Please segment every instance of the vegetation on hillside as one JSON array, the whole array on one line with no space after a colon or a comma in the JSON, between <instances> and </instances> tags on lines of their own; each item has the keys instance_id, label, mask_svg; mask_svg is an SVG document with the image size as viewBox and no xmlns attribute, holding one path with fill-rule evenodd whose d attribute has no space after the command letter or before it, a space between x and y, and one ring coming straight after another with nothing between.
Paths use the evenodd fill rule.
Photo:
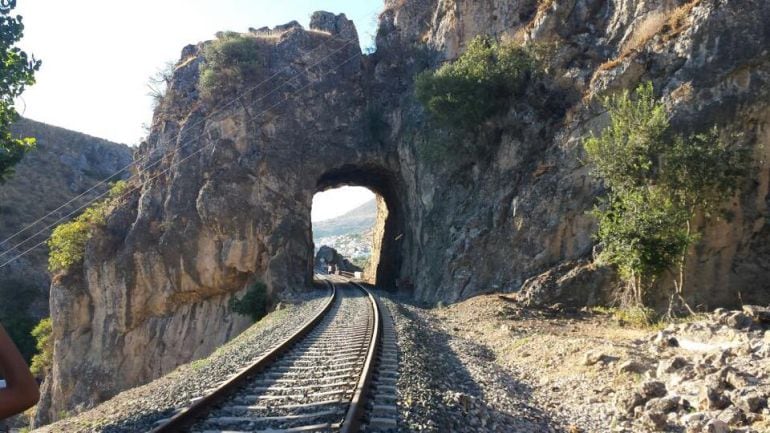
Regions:
<instances>
[{"instance_id":1,"label":"vegetation on hillside","mask_svg":"<svg viewBox=\"0 0 770 433\"><path fill-rule=\"evenodd\" d=\"M32 337L35 339L37 352L32 358L30 368L32 374L41 379L46 376L53 364L53 350L52 329L52 322L50 318L45 318L38 323L31 332Z\"/></svg>"},{"instance_id":2,"label":"vegetation on hillside","mask_svg":"<svg viewBox=\"0 0 770 433\"><path fill-rule=\"evenodd\" d=\"M698 213L711 218L735 191L748 169L749 155L747 149L727 143L715 129L704 133L685 136L671 132L668 116L662 103L655 99L652 84L646 83L637 88L632 98L628 91L605 99L604 103L610 114L610 124L597 136L592 136L584 140L585 151L596 175L601 178L608 190L593 212L599 223L597 237L603 246L599 260L616 266L627 285L624 302L637 305L644 303L659 278L667 271L678 270L671 296L671 307L676 299L686 306L682 294L687 251L699 236L692 223Z\"/></svg>"},{"instance_id":3,"label":"vegetation on hillside","mask_svg":"<svg viewBox=\"0 0 770 433\"><path fill-rule=\"evenodd\" d=\"M199 89L201 96L204 100L213 101L217 98L232 96L241 91L244 83L252 82L262 70L260 42L255 37L234 32L224 32L217 35L217 39L207 44L202 51L204 60L200 68L200 74Z\"/></svg>"},{"instance_id":4,"label":"vegetation on hillside","mask_svg":"<svg viewBox=\"0 0 770 433\"><path fill-rule=\"evenodd\" d=\"M86 209L81 215L69 222L62 224L55 228L48 242L49 250L49 269L52 273L69 270L74 265L82 263L84 256L86 244L93 234L93 229L104 225L109 212L116 203L130 187L126 181L119 181L114 183L107 195L107 198L94 204Z\"/></svg>"},{"instance_id":5,"label":"vegetation on hillside","mask_svg":"<svg viewBox=\"0 0 770 433\"><path fill-rule=\"evenodd\" d=\"M245 295L240 299L234 297L230 299L229 306L230 310L237 314L251 317L256 322L266 315L267 311L267 287L262 281L255 281L248 289Z\"/></svg>"},{"instance_id":6,"label":"vegetation on hillside","mask_svg":"<svg viewBox=\"0 0 770 433\"><path fill-rule=\"evenodd\" d=\"M416 77L415 93L418 100L423 104L438 123L445 127L473 130L494 116L503 114L508 110L513 99L522 95L535 68L535 61L526 49L511 43L502 43L485 36L478 36L470 42L466 50L458 59L435 70L427 70Z\"/></svg>"},{"instance_id":7,"label":"vegetation on hillside","mask_svg":"<svg viewBox=\"0 0 770 433\"><path fill-rule=\"evenodd\" d=\"M14 165L20 161L25 153L34 147L35 139L28 137L15 137L11 131L11 126L19 117L15 107L15 99L21 95L27 86L34 84L34 73L39 70L41 62L33 57L30 59L28 55L15 45L22 39L24 27L21 16L10 16L16 5L16 0L7 0L0 7L0 72L0 183L12 174Z\"/></svg>"},{"instance_id":8,"label":"vegetation on hillside","mask_svg":"<svg viewBox=\"0 0 770 433\"><path fill-rule=\"evenodd\" d=\"M0 284L0 321L24 358L29 361L35 352L35 342L30 333L36 324L36 320L29 316L28 311L36 296L36 288L26 281L16 279L12 279Z\"/></svg>"}]
</instances>

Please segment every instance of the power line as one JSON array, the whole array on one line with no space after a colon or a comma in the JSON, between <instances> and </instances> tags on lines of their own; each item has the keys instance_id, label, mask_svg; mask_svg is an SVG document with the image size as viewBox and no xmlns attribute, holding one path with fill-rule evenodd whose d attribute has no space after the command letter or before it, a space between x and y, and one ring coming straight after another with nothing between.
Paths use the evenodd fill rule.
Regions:
<instances>
[{"instance_id":1,"label":"power line","mask_svg":"<svg viewBox=\"0 0 770 433\"><path fill-rule=\"evenodd\" d=\"M0 243L2 245L48 217L112 179L132 166L137 166L150 157L149 151L146 156L136 160L83 193L52 211ZM94 198L28 237L0 254L0 258L7 256L14 250L27 243L39 235L45 233L51 228L66 220L95 201L106 195L109 191L105 191ZM202 119L191 124L188 128L193 128L201 124L220 112L281 73L285 69L289 69L291 65L287 65L267 79L255 86L243 92L225 104L218 107ZM338 53L355 41L336 38L332 36L330 40L345 42L341 46L311 65L303 69L303 72L311 72L311 69ZM258 102L263 100L288 84L296 75L289 78L255 101ZM162 162L164 156L163 154L142 169L147 170ZM327 41L305 54L310 54L327 45L329 41ZM177 146L174 150L178 151L190 144L191 140ZM44 241L36 245L33 249L45 242Z\"/></svg>"},{"instance_id":2,"label":"power line","mask_svg":"<svg viewBox=\"0 0 770 433\"><path fill-rule=\"evenodd\" d=\"M152 155L148 152L147 154L133 161L112 174L85 191L21 229L4 240L0 241L0 247L6 244L39 223L106 184L128 170L133 166L138 166ZM212 112L190 126L192 128L204 122L233 104L279 75L285 70L290 69L291 65L286 65L267 78L256 85L244 91L231 100L224 104L215 108ZM305 69L305 72L338 52L355 41L351 39L345 40L331 36L328 40L309 51L306 55L310 55L335 40L344 43L341 47L323 58L318 62ZM69 217L65 216L5 251L0 253L0 258L6 255L40 234ZM257 102L262 100L287 83L288 80L269 93L257 100ZM156 161L145 168L150 168L158 163L163 157L159 157ZM183 144L176 149L180 149L187 144ZM83 209L84 208L82 206L75 211Z\"/></svg>"},{"instance_id":3,"label":"power line","mask_svg":"<svg viewBox=\"0 0 770 433\"><path fill-rule=\"evenodd\" d=\"M197 149L177 162L172 164L167 168L159 172L152 176L143 183L130 189L122 194L119 199L125 198L130 194L174 168L180 165L212 144L212 142ZM311 82L298 89L282 100L261 111L251 118L256 118L287 101L291 97L315 84L317 82ZM4 267L26 255L30 252L46 243L46 239L29 248L20 254L13 257L0 265L0 269ZM70 213L62 219L68 218L80 210L108 194L110 191L105 191L80 208ZM348 58L325 73L326 75L348 63L354 59L360 56L359 52ZM310 68L316 66L335 53L341 50L340 48L320 61L305 69L308 73ZM284 84L284 85L290 81L296 77L290 77ZM180 150L183 146L178 146L175 150ZM204 135L202 134L195 138L199 139Z\"/></svg>"}]
</instances>

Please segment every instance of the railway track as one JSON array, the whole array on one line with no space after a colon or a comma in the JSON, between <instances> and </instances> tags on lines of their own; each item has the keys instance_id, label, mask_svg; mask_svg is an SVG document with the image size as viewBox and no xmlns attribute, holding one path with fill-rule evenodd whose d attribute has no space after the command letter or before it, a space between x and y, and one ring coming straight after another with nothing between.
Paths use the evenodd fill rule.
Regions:
<instances>
[{"instance_id":1,"label":"railway track","mask_svg":"<svg viewBox=\"0 0 770 433\"><path fill-rule=\"evenodd\" d=\"M383 364L393 371L394 342L389 315L384 328L381 308L374 296L362 286L344 281L326 279L331 295L322 311L303 325L299 331L276 346L254 362L171 418L161 422L151 433L187 432L195 433L286 432L328 432L387 431L395 427L395 419L382 418L382 413L395 415L395 398L394 387L390 385L396 375L374 371ZM388 334L382 342L383 327Z\"/></svg>"}]
</instances>

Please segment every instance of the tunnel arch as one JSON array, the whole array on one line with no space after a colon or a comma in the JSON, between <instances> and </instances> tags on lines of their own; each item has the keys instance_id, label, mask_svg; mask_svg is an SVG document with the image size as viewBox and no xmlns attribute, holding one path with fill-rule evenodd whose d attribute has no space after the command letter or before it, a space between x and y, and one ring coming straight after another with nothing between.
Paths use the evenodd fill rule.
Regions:
<instances>
[{"instance_id":1,"label":"tunnel arch","mask_svg":"<svg viewBox=\"0 0 770 433\"><path fill-rule=\"evenodd\" d=\"M372 261L377 263L377 267L374 277L378 287L388 290L394 290L398 287L403 261L403 245L405 234L406 207L404 202L400 198L400 184L398 178L392 171L376 165L345 165L327 171L318 178L314 193L320 192L344 186L358 186L367 188L376 194L378 198L378 217L375 223L374 232L382 234L379 246L376 241L372 252ZM386 216L383 221L381 205L387 208ZM308 235L312 246L312 229ZM310 267L311 274L313 260L311 252Z\"/></svg>"}]
</instances>

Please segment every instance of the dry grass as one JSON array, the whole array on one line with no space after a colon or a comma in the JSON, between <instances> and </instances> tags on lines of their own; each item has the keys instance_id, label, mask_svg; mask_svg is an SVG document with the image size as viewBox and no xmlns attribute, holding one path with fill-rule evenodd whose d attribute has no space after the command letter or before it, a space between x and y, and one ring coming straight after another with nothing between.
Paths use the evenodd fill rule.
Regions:
<instances>
[{"instance_id":1,"label":"dry grass","mask_svg":"<svg viewBox=\"0 0 770 433\"><path fill-rule=\"evenodd\" d=\"M688 27L687 19L690 15L693 8L699 4L701 0L692 0L672 10L656 11L648 14L633 30L631 34L622 45L620 49L620 53L616 58L607 60L598 67L599 72L613 69L618 66L626 59L636 53L640 52L656 34L660 34L662 42L668 42L680 34Z\"/></svg>"},{"instance_id":2,"label":"dry grass","mask_svg":"<svg viewBox=\"0 0 770 433\"><path fill-rule=\"evenodd\" d=\"M650 13L635 27L630 35L623 44L620 49L620 54L616 58L608 60L597 68L601 71L613 69L619 65L627 58L633 54L640 51L655 35L661 32L667 23L668 11L656 11Z\"/></svg>"},{"instance_id":3,"label":"dry grass","mask_svg":"<svg viewBox=\"0 0 770 433\"><path fill-rule=\"evenodd\" d=\"M603 71L609 70L614 68L621 64L625 57L621 56L618 57L614 59L611 59L599 65L598 70Z\"/></svg>"},{"instance_id":4,"label":"dry grass","mask_svg":"<svg viewBox=\"0 0 770 433\"><path fill-rule=\"evenodd\" d=\"M621 48L621 56L627 56L632 52L638 50L646 45L652 37L661 32L667 23L668 11L655 11L648 14L633 30L631 34Z\"/></svg>"},{"instance_id":5,"label":"dry grass","mask_svg":"<svg viewBox=\"0 0 770 433\"><path fill-rule=\"evenodd\" d=\"M539 0L538 2L538 6L537 10L536 17L541 16L547 12L547 10L551 8L554 2L554 0Z\"/></svg>"},{"instance_id":6,"label":"dry grass","mask_svg":"<svg viewBox=\"0 0 770 433\"><path fill-rule=\"evenodd\" d=\"M663 36L664 41L669 41L678 35L688 27L687 22L687 18L691 15L692 9L700 4L701 0L692 0L675 9L669 14L669 18L666 24L667 30Z\"/></svg>"}]
</instances>

